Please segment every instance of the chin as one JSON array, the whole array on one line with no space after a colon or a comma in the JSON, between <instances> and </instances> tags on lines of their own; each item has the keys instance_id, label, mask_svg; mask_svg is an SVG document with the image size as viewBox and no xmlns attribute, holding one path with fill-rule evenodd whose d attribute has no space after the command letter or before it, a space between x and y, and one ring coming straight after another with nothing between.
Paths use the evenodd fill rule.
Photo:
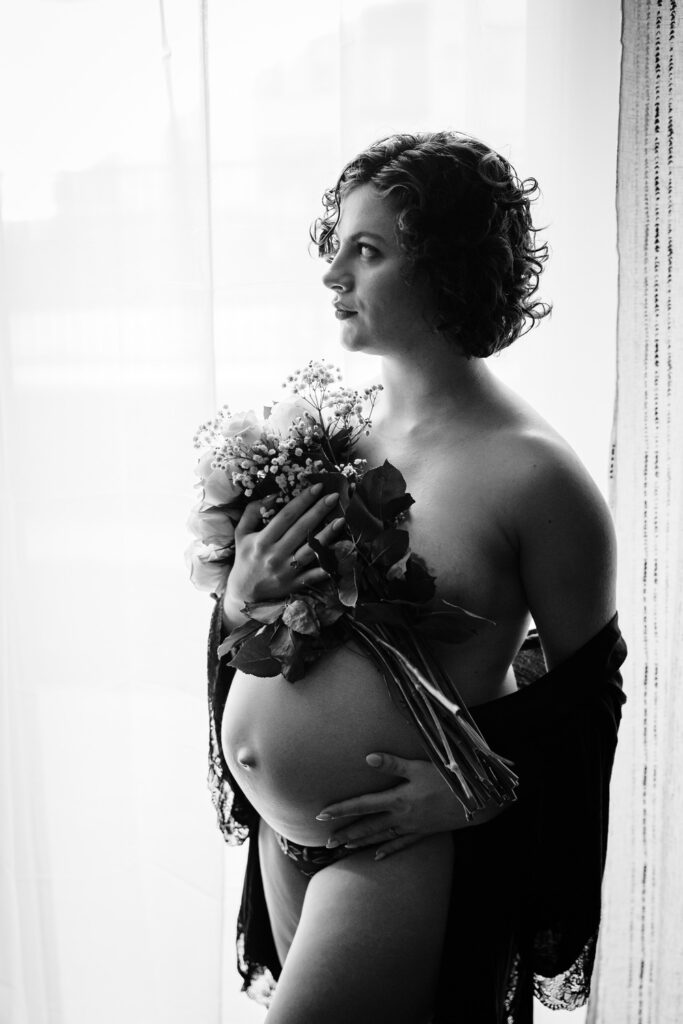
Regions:
<instances>
[{"instance_id":1,"label":"chin","mask_svg":"<svg viewBox=\"0 0 683 1024\"><path fill-rule=\"evenodd\" d=\"M363 351L367 350L367 344L362 337L342 331L340 339L340 343L343 348L349 351Z\"/></svg>"},{"instance_id":2,"label":"chin","mask_svg":"<svg viewBox=\"0 0 683 1024\"><path fill-rule=\"evenodd\" d=\"M381 354L372 340L362 333L354 330L346 330L342 329L340 336L340 344L346 350L352 352L360 352L368 354L377 355Z\"/></svg>"}]
</instances>

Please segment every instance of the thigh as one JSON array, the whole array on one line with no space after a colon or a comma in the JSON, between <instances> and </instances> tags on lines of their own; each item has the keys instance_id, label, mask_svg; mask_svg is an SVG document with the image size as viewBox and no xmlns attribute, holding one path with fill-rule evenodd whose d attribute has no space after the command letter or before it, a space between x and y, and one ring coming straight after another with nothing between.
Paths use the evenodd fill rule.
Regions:
<instances>
[{"instance_id":1,"label":"thigh","mask_svg":"<svg viewBox=\"0 0 683 1024\"><path fill-rule=\"evenodd\" d=\"M273 831L262 818L259 824L259 857L266 904L275 946L280 963L283 964L293 940L300 918L309 878L303 875L293 861L284 854L277 842Z\"/></svg>"},{"instance_id":2,"label":"thigh","mask_svg":"<svg viewBox=\"0 0 683 1024\"><path fill-rule=\"evenodd\" d=\"M319 1021L336 1024L426 1024L432 1016L449 905L453 855L451 835L446 833L430 837L377 863L372 850L363 850L324 868L309 881L303 900L300 918L267 1019L267 1024L315 1024Z\"/></svg>"}]
</instances>

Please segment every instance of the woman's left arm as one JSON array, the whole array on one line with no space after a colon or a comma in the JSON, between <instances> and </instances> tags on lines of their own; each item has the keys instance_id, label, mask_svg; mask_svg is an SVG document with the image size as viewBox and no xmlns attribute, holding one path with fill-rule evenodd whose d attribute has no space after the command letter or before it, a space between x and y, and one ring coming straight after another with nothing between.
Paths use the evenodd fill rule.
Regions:
<instances>
[{"instance_id":1,"label":"woman's left arm","mask_svg":"<svg viewBox=\"0 0 683 1024\"><path fill-rule=\"evenodd\" d=\"M615 615L615 535L609 511L596 485L570 450L542 440L530 451L526 466L516 466L515 488L506 495L507 527L518 549L520 574L528 605L539 633L548 667L553 668L591 639ZM353 798L325 807L319 817L336 825L328 845L378 845L377 856L386 856L414 843L430 833L474 826L495 817L505 809L497 806L482 811L468 823L462 808L431 761L402 759L383 751L368 756L368 764L402 781L390 789ZM345 828L337 819L360 814L362 818Z\"/></svg>"},{"instance_id":2,"label":"woman's left arm","mask_svg":"<svg viewBox=\"0 0 683 1024\"><path fill-rule=\"evenodd\" d=\"M525 483L512 506L519 556L520 574L529 608L539 634L548 668L553 668L583 646L612 618L616 610L616 540L611 516L599 489L572 451L544 443L538 445L536 457L524 477Z\"/></svg>"}]
</instances>

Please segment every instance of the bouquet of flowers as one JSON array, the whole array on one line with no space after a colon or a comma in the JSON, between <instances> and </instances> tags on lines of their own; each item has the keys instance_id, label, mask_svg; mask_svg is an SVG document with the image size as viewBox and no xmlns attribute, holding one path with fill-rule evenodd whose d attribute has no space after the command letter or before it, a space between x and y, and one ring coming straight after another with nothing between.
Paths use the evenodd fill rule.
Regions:
<instances>
[{"instance_id":1,"label":"bouquet of flowers","mask_svg":"<svg viewBox=\"0 0 683 1024\"><path fill-rule=\"evenodd\" d=\"M340 372L321 361L313 362L288 377L283 386L293 392L292 398L265 410L261 421L251 412L232 416L224 406L215 419L200 426L194 438L195 448L206 448L197 467L202 495L187 524L198 539L185 552L194 584L221 598L234 556L234 528L249 501L272 496L260 509L264 523L307 486L320 482L324 493L338 493L338 506L329 512L330 518L344 517L345 524L332 543L324 546L311 534L307 540L325 574L324 582L303 586L280 600L247 603L243 609L248 621L234 629L217 650L232 666L257 677L281 674L293 683L324 654L353 639L369 656L385 678L393 696L405 707L421 734L430 757L464 807L468 818L492 800L500 804L513 800L517 778L508 761L491 751L459 696L455 686L431 652L430 641L461 643L493 623L435 596L435 580L420 557L410 550L408 531L400 524L413 502L400 471L387 462L372 469L353 454L360 436L371 429L371 418L380 385L360 391L342 386Z\"/></svg>"}]
</instances>

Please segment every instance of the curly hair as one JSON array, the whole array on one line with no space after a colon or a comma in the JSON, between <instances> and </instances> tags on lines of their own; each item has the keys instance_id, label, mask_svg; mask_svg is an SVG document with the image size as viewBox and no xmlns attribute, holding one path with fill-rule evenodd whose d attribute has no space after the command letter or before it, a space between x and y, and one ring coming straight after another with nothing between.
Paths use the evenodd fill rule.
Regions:
<instances>
[{"instance_id":1,"label":"curly hair","mask_svg":"<svg viewBox=\"0 0 683 1024\"><path fill-rule=\"evenodd\" d=\"M420 274L425 275L434 296L435 312L430 325L459 346L467 357L486 357L510 345L550 312L550 305L533 299L548 252L547 243L537 247L529 208L540 190L534 177L521 181L508 161L480 141L460 133L445 131L433 133L397 134L376 142L345 165L334 187L323 193L324 214L313 223L310 234L320 257L332 258L338 246L336 231L343 197L356 186L370 182L381 196L390 201L396 213L395 228L398 245L408 261L407 283Z\"/></svg>"}]
</instances>

